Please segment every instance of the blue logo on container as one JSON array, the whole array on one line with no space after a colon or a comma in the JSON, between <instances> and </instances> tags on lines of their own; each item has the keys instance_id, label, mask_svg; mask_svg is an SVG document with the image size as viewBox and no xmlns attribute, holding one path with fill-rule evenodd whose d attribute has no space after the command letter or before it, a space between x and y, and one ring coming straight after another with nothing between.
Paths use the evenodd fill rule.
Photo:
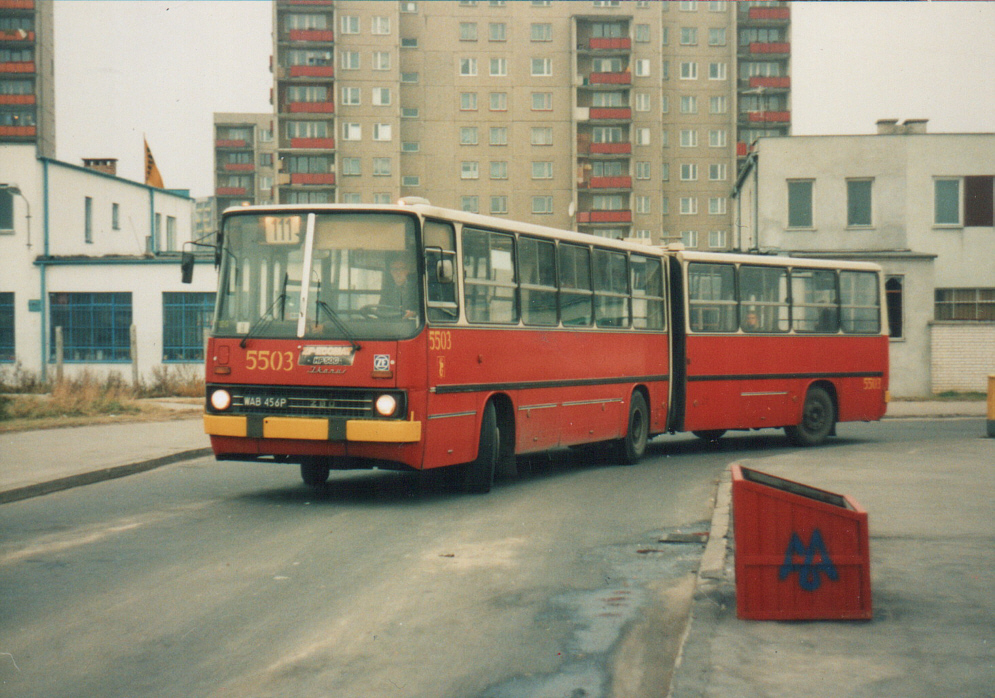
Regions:
<instances>
[{"instance_id":1,"label":"blue logo on container","mask_svg":"<svg viewBox=\"0 0 995 698\"><path fill-rule=\"evenodd\" d=\"M825 545L820 531L816 528L811 537L810 544L806 547L797 533L793 532L785 557L783 565L779 568L779 580L783 581L796 571L799 575L799 586L806 591L816 591L822 584L820 573L824 573L830 581L837 581L839 577L837 570L830 557ZM802 563L795 563L795 555L803 559ZM815 562L817 555L821 561Z\"/></svg>"}]
</instances>

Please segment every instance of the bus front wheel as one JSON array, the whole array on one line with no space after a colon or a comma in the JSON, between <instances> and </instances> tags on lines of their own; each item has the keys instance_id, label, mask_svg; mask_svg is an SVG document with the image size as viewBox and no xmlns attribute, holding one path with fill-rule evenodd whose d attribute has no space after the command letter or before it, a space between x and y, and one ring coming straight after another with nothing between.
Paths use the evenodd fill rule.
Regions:
<instances>
[{"instance_id":1,"label":"bus front wheel","mask_svg":"<svg viewBox=\"0 0 995 698\"><path fill-rule=\"evenodd\" d=\"M645 454L648 440L649 418L647 404L641 392L636 391L631 395L628 424L626 435L618 443L618 455L625 465L635 465Z\"/></svg>"},{"instance_id":2,"label":"bus front wheel","mask_svg":"<svg viewBox=\"0 0 995 698\"><path fill-rule=\"evenodd\" d=\"M305 484L310 487L320 487L325 484L329 476L330 470L329 466L323 464L317 461L308 461L301 463L300 468L302 479Z\"/></svg>"},{"instance_id":3,"label":"bus front wheel","mask_svg":"<svg viewBox=\"0 0 995 698\"><path fill-rule=\"evenodd\" d=\"M818 387L813 387L808 390L803 407L801 420L798 425L785 427L785 431L788 438L793 444L801 446L814 446L823 442L833 430L836 418L835 407L832 399L825 389Z\"/></svg>"},{"instance_id":4,"label":"bus front wheel","mask_svg":"<svg viewBox=\"0 0 995 698\"><path fill-rule=\"evenodd\" d=\"M488 402L484 409L477 457L472 462L461 466L460 479L460 489L466 493L484 494L490 491L493 484L495 471L499 456L500 442L500 433L497 421L496 410L492 402Z\"/></svg>"}]
</instances>

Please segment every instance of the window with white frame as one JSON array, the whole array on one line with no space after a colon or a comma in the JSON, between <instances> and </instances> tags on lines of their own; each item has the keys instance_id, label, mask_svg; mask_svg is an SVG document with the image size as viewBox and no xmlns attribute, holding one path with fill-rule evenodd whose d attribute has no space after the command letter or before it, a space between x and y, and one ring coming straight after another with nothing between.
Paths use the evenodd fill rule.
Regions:
<instances>
[{"instance_id":1,"label":"window with white frame","mask_svg":"<svg viewBox=\"0 0 995 698\"><path fill-rule=\"evenodd\" d=\"M503 146L508 144L508 129L505 125L500 127L490 127L489 132L489 144L493 146Z\"/></svg>"},{"instance_id":2,"label":"window with white frame","mask_svg":"<svg viewBox=\"0 0 995 698\"><path fill-rule=\"evenodd\" d=\"M645 127L635 128L635 144L638 146L647 146L651 144L651 132L649 128Z\"/></svg>"},{"instance_id":3,"label":"window with white frame","mask_svg":"<svg viewBox=\"0 0 995 698\"><path fill-rule=\"evenodd\" d=\"M460 145L477 145L479 141L478 127L474 126L469 126L465 127L460 127Z\"/></svg>"},{"instance_id":4,"label":"window with white frame","mask_svg":"<svg viewBox=\"0 0 995 698\"><path fill-rule=\"evenodd\" d=\"M391 54L388 52L382 52L378 51L373 53L373 70L378 71L387 71L391 69Z\"/></svg>"},{"instance_id":5,"label":"window with white frame","mask_svg":"<svg viewBox=\"0 0 995 698\"><path fill-rule=\"evenodd\" d=\"M531 145L542 146L553 146L553 131L552 127L532 127L530 131L530 141Z\"/></svg>"},{"instance_id":6,"label":"window with white frame","mask_svg":"<svg viewBox=\"0 0 995 698\"><path fill-rule=\"evenodd\" d=\"M540 42L545 42L552 41L552 24L548 23L531 23L530 37L531 41Z\"/></svg>"},{"instance_id":7,"label":"window with white frame","mask_svg":"<svg viewBox=\"0 0 995 698\"><path fill-rule=\"evenodd\" d=\"M651 162L640 161L635 163L635 175L637 180L649 180L651 177Z\"/></svg>"},{"instance_id":8,"label":"window with white frame","mask_svg":"<svg viewBox=\"0 0 995 698\"><path fill-rule=\"evenodd\" d=\"M680 63L680 79L685 80L692 80L698 78L698 63L685 61Z\"/></svg>"},{"instance_id":9,"label":"window with white frame","mask_svg":"<svg viewBox=\"0 0 995 698\"><path fill-rule=\"evenodd\" d=\"M650 24L636 24L635 27L634 37L636 42L641 43L646 43L650 42Z\"/></svg>"},{"instance_id":10,"label":"window with white frame","mask_svg":"<svg viewBox=\"0 0 995 698\"><path fill-rule=\"evenodd\" d=\"M502 57L492 57L489 62L490 66L490 76L502 77L507 76L507 59Z\"/></svg>"},{"instance_id":11,"label":"window with white frame","mask_svg":"<svg viewBox=\"0 0 995 698\"><path fill-rule=\"evenodd\" d=\"M415 153L420 152L420 142L416 141L402 141L401 146L401 153Z\"/></svg>"},{"instance_id":12,"label":"window with white frame","mask_svg":"<svg viewBox=\"0 0 995 698\"><path fill-rule=\"evenodd\" d=\"M401 177L401 183L403 187L420 187L420 177L415 175L407 175Z\"/></svg>"},{"instance_id":13,"label":"window with white frame","mask_svg":"<svg viewBox=\"0 0 995 698\"><path fill-rule=\"evenodd\" d=\"M460 41L477 41L478 37L477 28L477 24L474 22L461 22L459 25L459 37Z\"/></svg>"},{"instance_id":14,"label":"window with white frame","mask_svg":"<svg viewBox=\"0 0 995 698\"><path fill-rule=\"evenodd\" d=\"M342 87L341 92L341 104L347 106L355 106L361 104L361 89L358 87Z\"/></svg>"},{"instance_id":15,"label":"window with white frame","mask_svg":"<svg viewBox=\"0 0 995 698\"><path fill-rule=\"evenodd\" d=\"M694 249L698 247L698 235L697 231L691 230L681 232L681 241L684 246L689 249Z\"/></svg>"},{"instance_id":16,"label":"window with white frame","mask_svg":"<svg viewBox=\"0 0 995 698\"><path fill-rule=\"evenodd\" d=\"M634 103L635 111L640 112L647 112L651 111L651 96L649 93L641 92L637 92L634 96Z\"/></svg>"},{"instance_id":17,"label":"window with white frame","mask_svg":"<svg viewBox=\"0 0 995 698\"><path fill-rule=\"evenodd\" d=\"M359 70L361 67L361 53L358 51L339 51L339 66L340 70Z\"/></svg>"},{"instance_id":18,"label":"window with white frame","mask_svg":"<svg viewBox=\"0 0 995 698\"><path fill-rule=\"evenodd\" d=\"M475 161L461 161L461 168L460 179L479 179L479 162Z\"/></svg>"},{"instance_id":19,"label":"window with white frame","mask_svg":"<svg viewBox=\"0 0 995 698\"><path fill-rule=\"evenodd\" d=\"M503 92L491 92L489 95L489 107L490 111L507 111L508 107L507 98L507 93Z\"/></svg>"},{"instance_id":20,"label":"window with white frame","mask_svg":"<svg viewBox=\"0 0 995 698\"><path fill-rule=\"evenodd\" d=\"M392 200L391 193L379 192L373 194L373 204L391 204Z\"/></svg>"},{"instance_id":21,"label":"window with white frame","mask_svg":"<svg viewBox=\"0 0 995 698\"><path fill-rule=\"evenodd\" d=\"M418 48L419 44L418 42L418 38L414 37L410 37L408 38L401 38L400 43L400 48L405 49L409 49Z\"/></svg>"},{"instance_id":22,"label":"window with white frame","mask_svg":"<svg viewBox=\"0 0 995 698\"><path fill-rule=\"evenodd\" d=\"M709 197L709 215L722 215L726 213L727 207L727 199L724 197Z\"/></svg>"},{"instance_id":23,"label":"window with white frame","mask_svg":"<svg viewBox=\"0 0 995 698\"><path fill-rule=\"evenodd\" d=\"M420 114L420 109L413 107L401 107L401 118L408 119L415 119L419 118Z\"/></svg>"},{"instance_id":24,"label":"window with white frame","mask_svg":"<svg viewBox=\"0 0 995 698\"><path fill-rule=\"evenodd\" d=\"M400 72L400 82L406 84L417 84L419 81L419 72Z\"/></svg>"},{"instance_id":25,"label":"window with white frame","mask_svg":"<svg viewBox=\"0 0 995 698\"><path fill-rule=\"evenodd\" d=\"M709 80L727 80L727 72L728 68L727 63L720 62L709 63Z\"/></svg>"},{"instance_id":26,"label":"window with white frame","mask_svg":"<svg viewBox=\"0 0 995 698\"><path fill-rule=\"evenodd\" d=\"M698 114L698 103L697 96L691 95L682 95L680 99L680 109L682 114Z\"/></svg>"},{"instance_id":27,"label":"window with white frame","mask_svg":"<svg viewBox=\"0 0 995 698\"><path fill-rule=\"evenodd\" d=\"M669 210L669 197L663 196L661 199L661 214L665 215L669 215L670 211Z\"/></svg>"},{"instance_id":28,"label":"window with white frame","mask_svg":"<svg viewBox=\"0 0 995 698\"><path fill-rule=\"evenodd\" d=\"M492 161L490 164L490 179L495 180L502 180L508 178L508 165L507 161Z\"/></svg>"},{"instance_id":29,"label":"window with white frame","mask_svg":"<svg viewBox=\"0 0 995 698\"><path fill-rule=\"evenodd\" d=\"M637 59L635 62L635 75L638 77L649 77L651 74L651 63L649 59Z\"/></svg>"},{"instance_id":30,"label":"window with white frame","mask_svg":"<svg viewBox=\"0 0 995 698\"><path fill-rule=\"evenodd\" d=\"M341 137L343 141L360 141L362 138L362 128L360 123L343 122L341 129L342 136Z\"/></svg>"},{"instance_id":31,"label":"window with white frame","mask_svg":"<svg viewBox=\"0 0 995 698\"><path fill-rule=\"evenodd\" d=\"M479 213L479 197L475 195L464 195L466 196L461 196L460 205L462 211L474 213Z\"/></svg>"},{"instance_id":32,"label":"window with white frame","mask_svg":"<svg viewBox=\"0 0 995 698\"><path fill-rule=\"evenodd\" d=\"M345 176L358 176L362 174L361 159L357 157L346 157L342 159L342 174Z\"/></svg>"},{"instance_id":33,"label":"window with white frame","mask_svg":"<svg viewBox=\"0 0 995 698\"><path fill-rule=\"evenodd\" d=\"M375 35L388 35L391 33L390 24L390 17L382 16L372 16L371 32Z\"/></svg>"},{"instance_id":34,"label":"window with white frame","mask_svg":"<svg viewBox=\"0 0 995 698\"><path fill-rule=\"evenodd\" d=\"M727 247L728 232L724 230L714 230L709 232L709 248L714 249L722 249Z\"/></svg>"},{"instance_id":35,"label":"window with white frame","mask_svg":"<svg viewBox=\"0 0 995 698\"><path fill-rule=\"evenodd\" d=\"M682 163L680 167L681 169L680 179L683 181L697 181L698 177L698 165L695 163Z\"/></svg>"},{"instance_id":36,"label":"window with white frame","mask_svg":"<svg viewBox=\"0 0 995 698\"><path fill-rule=\"evenodd\" d=\"M709 130L709 147L726 147L727 143L727 131L723 129Z\"/></svg>"},{"instance_id":37,"label":"window with white frame","mask_svg":"<svg viewBox=\"0 0 995 698\"><path fill-rule=\"evenodd\" d=\"M669 105L670 103L669 95L661 95L661 113L665 114L669 113L670 109Z\"/></svg>"},{"instance_id":38,"label":"window with white frame","mask_svg":"<svg viewBox=\"0 0 995 698\"><path fill-rule=\"evenodd\" d=\"M507 25L504 23L489 23L488 28L488 40L494 42L503 42L507 40Z\"/></svg>"},{"instance_id":39,"label":"window with white frame","mask_svg":"<svg viewBox=\"0 0 995 698\"><path fill-rule=\"evenodd\" d=\"M711 163L709 166L709 181L725 181L727 178L727 164L723 163Z\"/></svg>"},{"instance_id":40,"label":"window with white frame","mask_svg":"<svg viewBox=\"0 0 995 698\"><path fill-rule=\"evenodd\" d=\"M698 147L698 133L696 129L682 129L680 133L680 147L685 148Z\"/></svg>"},{"instance_id":41,"label":"window with white frame","mask_svg":"<svg viewBox=\"0 0 995 698\"><path fill-rule=\"evenodd\" d=\"M553 162L549 161L532 161L532 179L553 179Z\"/></svg>"},{"instance_id":42,"label":"window with white frame","mask_svg":"<svg viewBox=\"0 0 995 698\"><path fill-rule=\"evenodd\" d=\"M340 19L340 34L360 34L360 18L357 16L342 16Z\"/></svg>"},{"instance_id":43,"label":"window with white frame","mask_svg":"<svg viewBox=\"0 0 995 698\"><path fill-rule=\"evenodd\" d=\"M660 179L665 182L670 180L670 163L666 162L662 162L660 165Z\"/></svg>"},{"instance_id":44,"label":"window with white frame","mask_svg":"<svg viewBox=\"0 0 995 698\"><path fill-rule=\"evenodd\" d=\"M709 112L712 114L724 114L728 112L728 98L725 96L711 96L709 99Z\"/></svg>"},{"instance_id":45,"label":"window with white frame","mask_svg":"<svg viewBox=\"0 0 995 698\"><path fill-rule=\"evenodd\" d=\"M464 92L460 94L460 111L476 111L478 108L478 95L474 92Z\"/></svg>"},{"instance_id":46,"label":"window with white frame","mask_svg":"<svg viewBox=\"0 0 995 698\"><path fill-rule=\"evenodd\" d=\"M417 13L418 11L417 2L413 1L404 1L400 3L400 13Z\"/></svg>"},{"instance_id":47,"label":"window with white frame","mask_svg":"<svg viewBox=\"0 0 995 698\"><path fill-rule=\"evenodd\" d=\"M460 76L477 76L477 58L468 57L459 59L459 72Z\"/></svg>"},{"instance_id":48,"label":"window with white frame","mask_svg":"<svg viewBox=\"0 0 995 698\"><path fill-rule=\"evenodd\" d=\"M390 176L392 173L392 166L390 158L376 157L373 160L373 176Z\"/></svg>"},{"instance_id":49,"label":"window with white frame","mask_svg":"<svg viewBox=\"0 0 995 698\"><path fill-rule=\"evenodd\" d=\"M698 212L698 201L696 197L681 197L680 202L680 215L696 215Z\"/></svg>"},{"instance_id":50,"label":"window with white frame","mask_svg":"<svg viewBox=\"0 0 995 698\"><path fill-rule=\"evenodd\" d=\"M391 92L390 88L381 88L372 88L373 105L380 106L389 106L391 103Z\"/></svg>"},{"instance_id":51,"label":"window with white frame","mask_svg":"<svg viewBox=\"0 0 995 698\"><path fill-rule=\"evenodd\" d=\"M680 32L680 45L689 46L697 45L698 41L698 31L697 27L681 27Z\"/></svg>"},{"instance_id":52,"label":"window with white frame","mask_svg":"<svg viewBox=\"0 0 995 698\"><path fill-rule=\"evenodd\" d=\"M533 92L531 96L532 98L532 111L551 111L553 107L553 93L549 92Z\"/></svg>"},{"instance_id":53,"label":"window with white frame","mask_svg":"<svg viewBox=\"0 0 995 698\"><path fill-rule=\"evenodd\" d=\"M651 214L651 197L646 195L637 195L635 198L636 213L641 214Z\"/></svg>"},{"instance_id":54,"label":"window with white frame","mask_svg":"<svg viewBox=\"0 0 995 698\"><path fill-rule=\"evenodd\" d=\"M549 214L553 213L553 196L532 196L532 213L538 215Z\"/></svg>"},{"instance_id":55,"label":"window with white frame","mask_svg":"<svg viewBox=\"0 0 995 698\"><path fill-rule=\"evenodd\" d=\"M531 58L531 76L552 76L552 59L548 58Z\"/></svg>"},{"instance_id":56,"label":"window with white frame","mask_svg":"<svg viewBox=\"0 0 995 698\"><path fill-rule=\"evenodd\" d=\"M508 197L503 195L490 196L490 211L491 215L508 214Z\"/></svg>"},{"instance_id":57,"label":"window with white frame","mask_svg":"<svg viewBox=\"0 0 995 698\"><path fill-rule=\"evenodd\" d=\"M708 42L710 46L723 46L727 45L727 33L726 28L723 27L719 28L709 28L709 38Z\"/></svg>"}]
</instances>

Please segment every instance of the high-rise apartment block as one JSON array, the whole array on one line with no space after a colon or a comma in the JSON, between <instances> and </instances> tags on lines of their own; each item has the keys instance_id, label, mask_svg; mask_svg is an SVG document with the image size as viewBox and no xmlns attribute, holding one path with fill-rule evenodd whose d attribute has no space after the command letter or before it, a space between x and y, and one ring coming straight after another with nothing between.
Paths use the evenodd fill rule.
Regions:
<instances>
[{"instance_id":1,"label":"high-rise apartment block","mask_svg":"<svg viewBox=\"0 0 995 698\"><path fill-rule=\"evenodd\" d=\"M38 155L48 157L55 157L54 66L53 4L51 0L0 0L0 143L35 143Z\"/></svg>"},{"instance_id":2,"label":"high-rise apartment block","mask_svg":"<svg viewBox=\"0 0 995 698\"><path fill-rule=\"evenodd\" d=\"M271 114L233 113L214 113L215 174L215 195L218 213L228 207L253 203L272 203L276 158L276 147L273 128L275 117Z\"/></svg>"},{"instance_id":3,"label":"high-rise apartment block","mask_svg":"<svg viewBox=\"0 0 995 698\"><path fill-rule=\"evenodd\" d=\"M760 135L786 135L790 129L790 10L784 2L533 1L367 2L352 0L275 0L274 9L273 95L277 168L272 200L284 203L388 203L404 196L420 196L438 205L620 238L641 238L655 244L679 240L694 248L728 250L734 239L729 194L749 145Z\"/></svg>"}]
</instances>

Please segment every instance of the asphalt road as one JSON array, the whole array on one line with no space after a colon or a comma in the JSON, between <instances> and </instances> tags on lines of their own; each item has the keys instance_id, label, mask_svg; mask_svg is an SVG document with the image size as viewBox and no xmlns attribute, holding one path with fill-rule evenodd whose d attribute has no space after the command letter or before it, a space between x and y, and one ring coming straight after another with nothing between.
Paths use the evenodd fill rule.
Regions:
<instances>
[{"instance_id":1,"label":"asphalt road","mask_svg":"<svg viewBox=\"0 0 995 698\"><path fill-rule=\"evenodd\" d=\"M30 697L203 696L467 697L664 695L689 605L702 545L659 542L670 533L707 531L716 480L731 461L791 450L780 431L724 438L719 447L681 436L656 439L643 463L627 468L571 451L531 460L523 478L501 481L488 496L454 495L414 474L379 472L334 473L323 492L303 488L294 466L222 463L204 459L0 507L0 696ZM842 426L831 450L923 437L924 422L892 422Z\"/></svg>"}]
</instances>

